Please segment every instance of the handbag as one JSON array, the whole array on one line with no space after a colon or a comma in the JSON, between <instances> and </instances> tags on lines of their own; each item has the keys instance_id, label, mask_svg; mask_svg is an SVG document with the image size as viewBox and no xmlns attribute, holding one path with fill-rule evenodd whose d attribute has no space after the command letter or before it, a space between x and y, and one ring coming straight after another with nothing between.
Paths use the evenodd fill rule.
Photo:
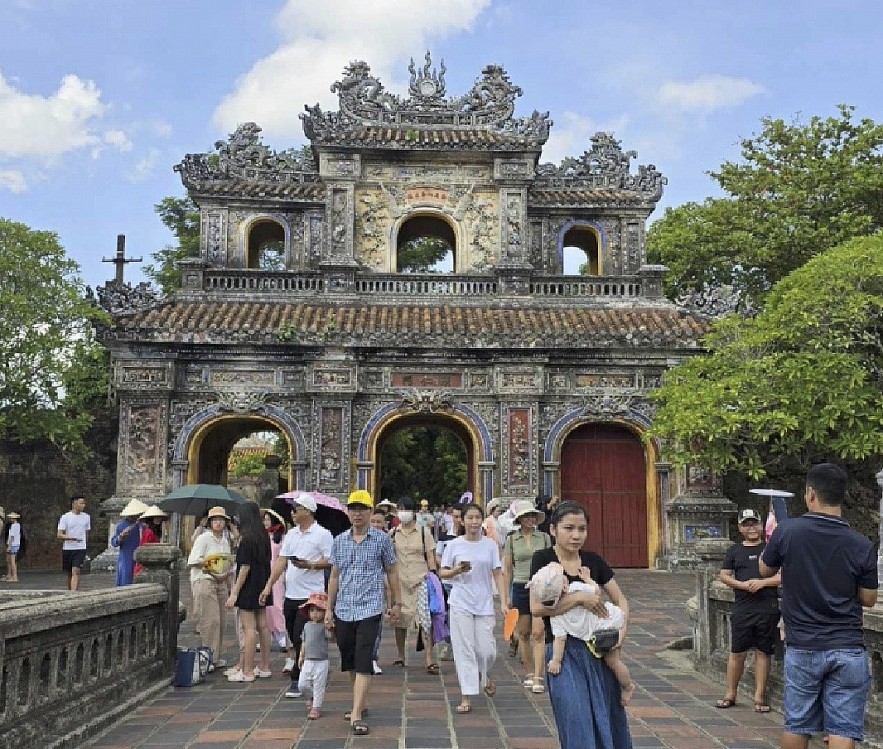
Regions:
<instances>
[{"instance_id":1,"label":"handbag","mask_svg":"<svg viewBox=\"0 0 883 749\"><path fill-rule=\"evenodd\" d=\"M620 631L616 629L602 629L596 631L590 639L586 641L587 647L595 658L601 658L615 648L619 641Z\"/></svg>"}]
</instances>

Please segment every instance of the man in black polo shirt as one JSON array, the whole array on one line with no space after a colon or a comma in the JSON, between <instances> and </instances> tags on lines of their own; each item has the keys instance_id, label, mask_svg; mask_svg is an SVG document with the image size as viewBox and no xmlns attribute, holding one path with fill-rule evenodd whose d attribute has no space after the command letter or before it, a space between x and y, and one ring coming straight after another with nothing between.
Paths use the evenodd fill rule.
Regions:
<instances>
[{"instance_id":1,"label":"man in black polo shirt","mask_svg":"<svg viewBox=\"0 0 883 749\"><path fill-rule=\"evenodd\" d=\"M730 547L727 552L720 573L720 580L735 591L735 603L731 621L731 648L727 668L727 690L725 696L716 702L716 707L724 709L736 705L738 684L742 676L748 651L755 648L755 681L754 708L756 712L770 712L770 707L766 698L766 690L770 669L770 661L775 645L779 615L777 590L780 580L779 574L769 578L762 578L759 569L759 558L765 547L760 517L754 509L744 509L739 513L738 524L743 541Z\"/></svg>"},{"instance_id":2,"label":"man in black polo shirt","mask_svg":"<svg viewBox=\"0 0 883 749\"><path fill-rule=\"evenodd\" d=\"M829 733L829 749L852 749L864 736L864 717L871 680L869 661L863 639L863 607L872 607L877 601L878 577L874 547L868 539L851 529L841 517L847 482L847 474L836 465L828 463L814 466L807 474L805 500L809 512L800 517L779 524L761 556L760 572L767 577L782 569L782 609L785 631L785 723L781 749L806 749L811 735L824 731Z\"/></svg>"}]
</instances>

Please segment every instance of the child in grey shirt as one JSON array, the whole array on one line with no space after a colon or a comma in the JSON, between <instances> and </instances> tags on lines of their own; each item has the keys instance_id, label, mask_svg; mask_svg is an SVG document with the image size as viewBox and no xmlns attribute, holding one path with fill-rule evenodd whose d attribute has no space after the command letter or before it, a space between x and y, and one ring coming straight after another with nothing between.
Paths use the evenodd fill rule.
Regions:
<instances>
[{"instance_id":1,"label":"child in grey shirt","mask_svg":"<svg viewBox=\"0 0 883 749\"><path fill-rule=\"evenodd\" d=\"M313 593L306 602L300 607L309 619L303 629L301 649L299 659L300 676L298 683L298 691L305 693L309 692L312 696L308 703L308 718L312 720L319 718L328 679L329 671L328 637L324 623L328 602L327 593Z\"/></svg>"}]
</instances>

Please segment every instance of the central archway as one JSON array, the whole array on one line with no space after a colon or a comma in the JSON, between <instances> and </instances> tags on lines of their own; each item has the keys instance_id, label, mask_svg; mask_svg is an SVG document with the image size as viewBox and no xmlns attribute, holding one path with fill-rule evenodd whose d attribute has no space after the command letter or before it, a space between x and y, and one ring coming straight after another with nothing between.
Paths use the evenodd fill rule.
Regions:
<instances>
[{"instance_id":1,"label":"central archway","mask_svg":"<svg viewBox=\"0 0 883 749\"><path fill-rule=\"evenodd\" d=\"M375 497L395 499L403 495L428 500L433 506L456 502L465 490L474 491L475 481L470 479L477 476L474 441L466 428L455 420L428 414L414 414L394 421L378 435L376 450L375 481Z\"/></svg>"},{"instance_id":2,"label":"central archway","mask_svg":"<svg viewBox=\"0 0 883 749\"><path fill-rule=\"evenodd\" d=\"M494 450L490 431L482 418L476 411L461 403L454 403L438 409L410 408L399 403L390 403L377 410L367 422L360 436L357 457L357 488L369 490L376 499L380 484L378 465L382 444L386 435L396 432L400 421L403 428L415 425L446 429L454 433L467 450L467 485L463 488L472 492L475 501L482 503L493 493Z\"/></svg>"}]
</instances>

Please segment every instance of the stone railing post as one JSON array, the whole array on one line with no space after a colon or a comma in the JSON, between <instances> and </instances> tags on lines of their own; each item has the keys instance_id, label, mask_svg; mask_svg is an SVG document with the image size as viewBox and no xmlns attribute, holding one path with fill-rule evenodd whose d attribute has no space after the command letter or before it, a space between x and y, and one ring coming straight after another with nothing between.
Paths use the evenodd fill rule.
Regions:
<instances>
[{"instance_id":1,"label":"stone railing post","mask_svg":"<svg viewBox=\"0 0 883 749\"><path fill-rule=\"evenodd\" d=\"M179 624L183 617L179 612L180 594L180 585L179 562L183 553L175 546L160 543L141 546L135 552L135 560L145 567L145 571L140 574L135 582L148 582L161 584L168 593L165 627L166 631L165 652L163 659L166 670L170 674L174 672L177 655L177 641Z\"/></svg>"}]
</instances>

